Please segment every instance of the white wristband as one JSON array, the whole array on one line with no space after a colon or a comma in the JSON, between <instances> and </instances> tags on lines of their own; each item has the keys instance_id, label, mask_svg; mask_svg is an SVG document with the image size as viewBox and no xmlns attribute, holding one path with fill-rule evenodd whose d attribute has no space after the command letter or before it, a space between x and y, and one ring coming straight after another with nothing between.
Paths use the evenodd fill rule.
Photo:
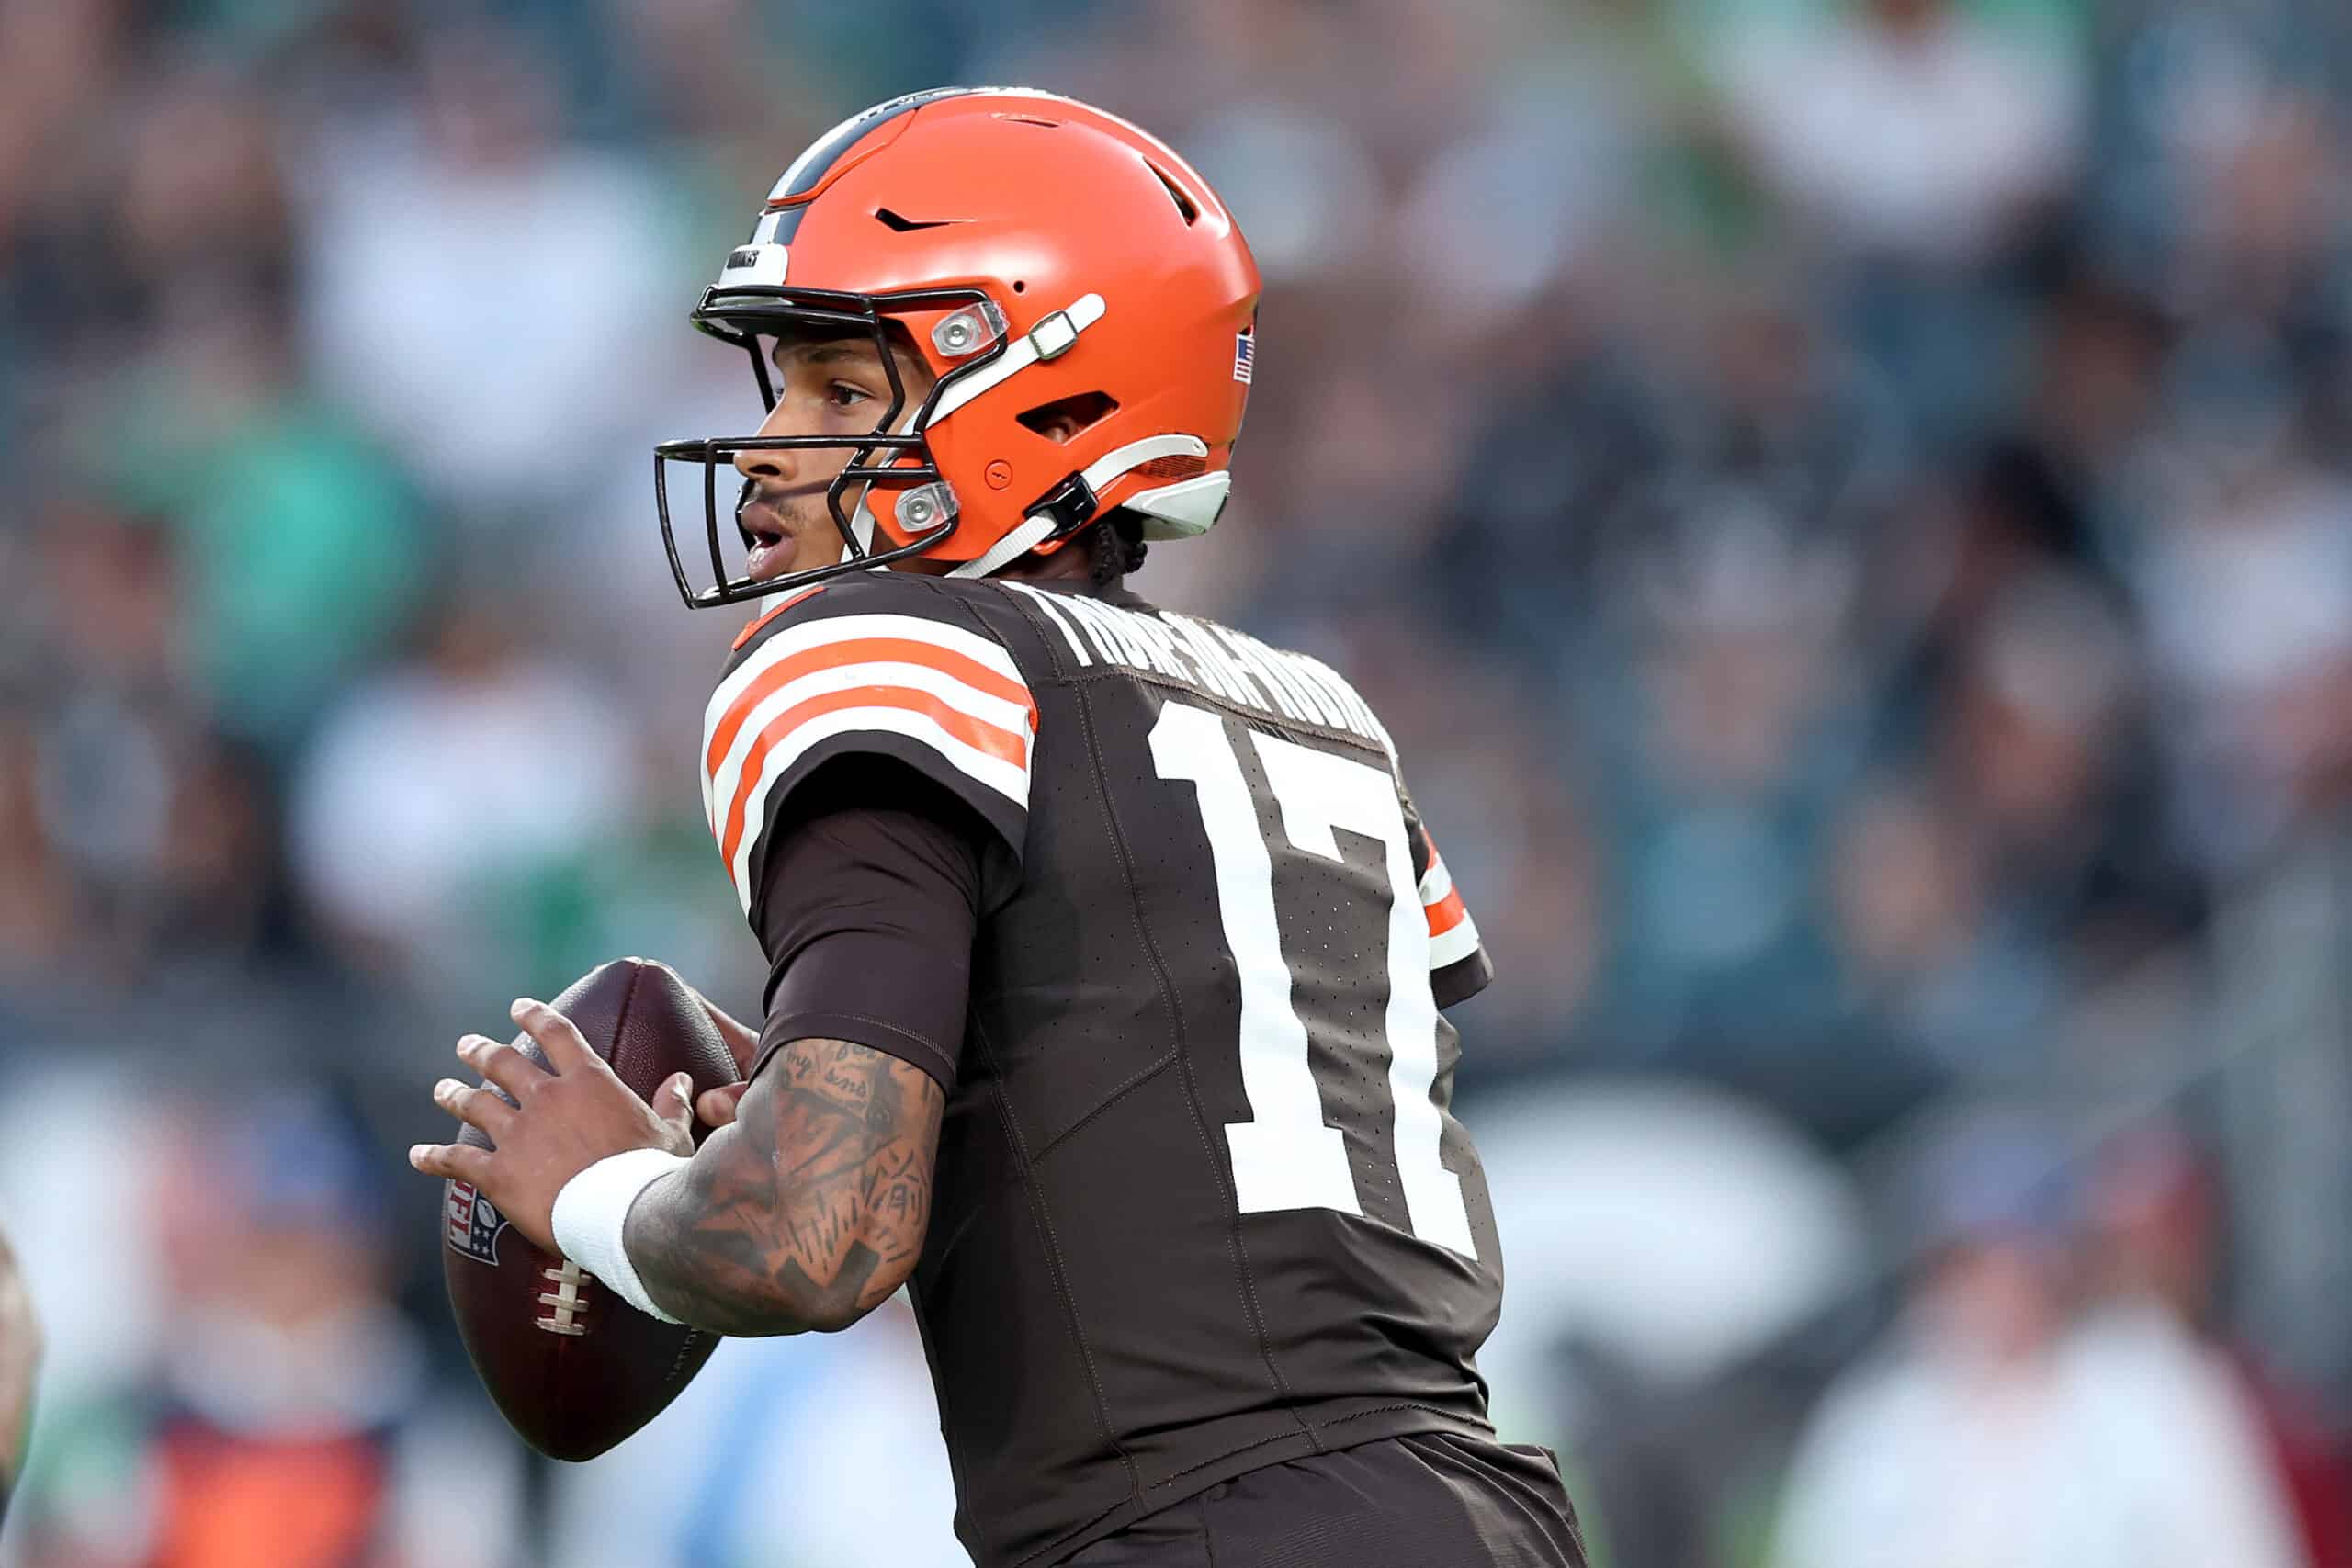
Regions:
<instances>
[{"instance_id":1,"label":"white wristband","mask_svg":"<svg viewBox=\"0 0 2352 1568\"><path fill-rule=\"evenodd\" d=\"M690 1164L688 1160L659 1149L642 1148L607 1156L579 1173L561 1188L552 1206L552 1232L561 1254L641 1311L663 1322L676 1324L682 1321L654 1303L628 1257L624 1244L625 1223L635 1200L654 1181Z\"/></svg>"}]
</instances>

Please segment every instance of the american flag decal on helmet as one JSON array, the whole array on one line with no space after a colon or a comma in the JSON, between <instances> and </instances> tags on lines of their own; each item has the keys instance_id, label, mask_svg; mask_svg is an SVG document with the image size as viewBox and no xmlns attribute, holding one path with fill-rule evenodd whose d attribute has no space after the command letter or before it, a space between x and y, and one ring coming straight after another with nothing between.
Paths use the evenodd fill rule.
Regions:
<instances>
[{"instance_id":1,"label":"american flag decal on helmet","mask_svg":"<svg viewBox=\"0 0 2352 1568\"><path fill-rule=\"evenodd\" d=\"M1254 363L1254 325L1238 332L1233 370L1233 380L1249 385L1252 381Z\"/></svg>"}]
</instances>

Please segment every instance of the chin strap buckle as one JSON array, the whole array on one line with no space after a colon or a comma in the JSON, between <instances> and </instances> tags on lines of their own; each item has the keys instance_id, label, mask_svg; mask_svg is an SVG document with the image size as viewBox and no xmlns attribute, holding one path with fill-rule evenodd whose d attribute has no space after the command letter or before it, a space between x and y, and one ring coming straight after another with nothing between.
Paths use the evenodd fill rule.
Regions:
<instances>
[{"instance_id":1,"label":"chin strap buckle","mask_svg":"<svg viewBox=\"0 0 2352 1568\"><path fill-rule=\"evenodd\" d=\"M1027 510L1023 521L978 558L954 568L948 575L957 578L986 578L1033 550L1050 550L1084 526L1099 511L1099 499L1081 474L1073 474Z\"/></svg>"},{"instance_id":2,"label":"chin strap buckle","mask_svg":"<svg viewBox=\"0 0 2352 1568\"><path fill-rule=\"evenodd\" d=\"M1080 334L1080 328L1067 310L1057 310L1042 318L1026 335L1038 362L1047 362L1059 357L1074 345Z\"/></svg>"},{"instance_id":3,"label":"chin strap buckle","mask_svg":"<svg viewBox=\"0 0 2352 1568\"><path fill-rule=\"evenodd\" d=\"M1100 507L1098 497L1082 474L1074 473L1027 510L1027 516L1050 519L1053 527L1039 543L1053 544L1070 536L1096 516Z\"/></svg>"}]
</instances>

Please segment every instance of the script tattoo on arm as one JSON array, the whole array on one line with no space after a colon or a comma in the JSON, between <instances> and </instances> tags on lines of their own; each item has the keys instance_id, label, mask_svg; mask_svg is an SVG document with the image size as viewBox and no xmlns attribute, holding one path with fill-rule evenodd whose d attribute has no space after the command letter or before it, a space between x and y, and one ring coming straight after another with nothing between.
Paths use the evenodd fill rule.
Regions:
<instances>
[{"instance_id":1,"label":"script tattoo on arm","mask_svg":"<svg viewBox=\"0 0 2352 1568\"><path fill-rule=\"evenodd\" d=\"M944 1091L927 1073L897 1058L849 1042L808 1038L784 1047L742 1098L735 1122L712 1134L687 1168L650 1187L630 1211L624 1235L628 1256L651 1296L669 1312L695 1326L741 1337L843 1328L893 1293L912 1271L922 1247L932 1204L933 1167L944 1109Z\"/></svg>"}]
</instances>

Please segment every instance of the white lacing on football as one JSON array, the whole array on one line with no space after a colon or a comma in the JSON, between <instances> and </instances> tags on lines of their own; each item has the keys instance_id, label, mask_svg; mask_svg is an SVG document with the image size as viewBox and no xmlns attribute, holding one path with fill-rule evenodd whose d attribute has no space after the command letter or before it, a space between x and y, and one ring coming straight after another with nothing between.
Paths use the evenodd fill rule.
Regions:
<instances>
[{"instance_id":1,"label":"white lacing on football","mask_svg":"<svg viewBox=\"0 0 2352 1568\"><path fill-rule=\"evenodd\" d=\"M584 1337L589 1330L579 1319L588 1303L587 1288L594 1280L578 1264L568 1259L559 1268L541 1269L541 1277L559 1287L555 1292L540 1292L536 1298L540 1305L552 1309L549 1314L534 1319L537 1326L547 1332L570 1337Z\"/></svg>"}]
</instances>

